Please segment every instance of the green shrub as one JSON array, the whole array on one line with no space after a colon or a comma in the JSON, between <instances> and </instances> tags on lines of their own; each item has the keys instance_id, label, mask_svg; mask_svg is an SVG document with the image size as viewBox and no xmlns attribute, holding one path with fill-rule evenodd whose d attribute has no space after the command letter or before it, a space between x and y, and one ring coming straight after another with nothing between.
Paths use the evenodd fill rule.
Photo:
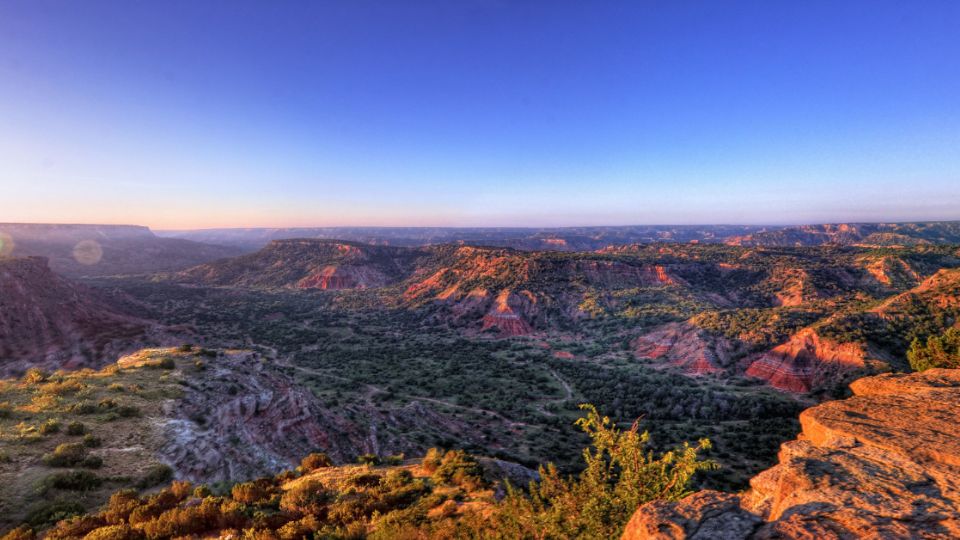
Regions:
<instances>
[{"instance_id":1,"label":"green shrub","mask_svg":"<svg viewBox=\"0 0 960 540\"><path fill-rule=\"evenodd\" d=\"M399 453L401 454L390 455L384 458L384 464L394 466L402 465L405 457L403 453Z\"/></svg>"},{"instance_id":2,"label":"green shrub","mask_svg":"<svg viewBox=\"0 0 960 540\"><path fill-rule=\"evenodd\" d=\"M44 528L54 524L61 520L66 519L81 514L85 511L84 507L79 503L72 501L56 501L52 502L43 502L29 511L26 516L26 523L34 527L40 528Z\"/></svg>"},{"instance_id":3,"label":"green shrub","mask_svg":"<svg viewBox=\"0 0 960 540\"><path fill-rule=\"evenodd\" d=\"M960 368L960 328L950 328L942 336L929 336L925 342L917 338L913 340L907 353L907 357L911 367L916 371L923 371L933 368Z\"/></svg>"},{"instance_id":4,"label":"green shrub","mask_svg":"<svg viewBox=\"0 0 960 540\"><path fill-rule=\"evenodd\" d=\"M365 454L358 456L356 460L358 464L365 465L375 466L380 464L380 459L377 455L373 454Z\"/></svg>"},{"instance_id":5,"label":"green shrub","mask_svg":"<svg viewBox=\"0 0 960 540\"><path fill-rule=\"evenodd\" d=\"M606 417L602 417L592 405L580 405L588 416L578 419L577 424L592 439L591 447L584 450L586 469L574 478L566 478L551 464L540 468L540 481L531 484L529 496L515 490L510 490L498 519L531 527L519 536L567 537L575 535L592 538L617 538L630 517L641 504L655 500L675 501L689 494L690 482L696 473L717 468L713 462L700 460L698 454L710 448L710 442L703 438L696 447L686 444L657 458L645 448L649 442L649 433L638 433L637 423L628 431L621 431ZM540 530L543 524L549 524L546 530Z\"/></svg>"},{"instance_id":6,"label":"green shrub","mask_svg":"<svg viewBox=\"0 0 960 540\"><path fill-rule=\"evenodd\" d=\"M67 425L66 431L67 435L75 436L84 435L86 432L86 426L81 422L75 421Z\"/></svg>"},{"instance_id":7,"label":"green shrub","mask_svg":"<svg viewBox=\"0 0 960 540\"><path fill-rule=\"evenodd\" d=\"M480 488L483 484L482 478L483 472L482 468L477 460L462 450L450 450L444 454L431 474L431 479L437 484L455 484L470 490Z\"/></svg>"},{"instance_id":8,"label":"green shrub","mask_svg":"<svg viewBox=\"0 0 960 540\"><path fill-rule=\"evenodd\" d=\"M84 401L76 404L72 406L71 411L75 414L82 415L86 415L96 413L98 410L98 406L88 401Z\"/></svg>"},{"instance_id":9,"label":"green shrub","mask_svg":"<svg viewBox=\"0 0 960 540\"><path fill-rule=\"evenodd\" d=\"M60 422L54 419L49 419L40 426L39 431L41 435L47 435L57 433L60 431Z\"/></svg>"},{"instance_id":10,"label":"green shrub","mask_svg":"<svg viewBox=\"0 0 960 540\"><path fill-rule=\"evenodd\" d=\"M82 438L83 445L89 448L99 448L102 444L101 438L92 434L87 434Z\"/></svg>"},{"instance_id":11,"label":"green shrub","mask_svg":"<svg viewBox=\"0 0 960 540\"><path fill-rule=\"evenodd\" d=\"M162 464L157 464L152 466L151 466L137 484L138 487L142 489L150 488L169 481L173 475L173 471L169 466Z\"/></svg>"},{"instance_id":12,"label":"green shrub","mask_svg":"<svg viewBox=\"0 0 960 540\"><path fill-rule=\"evenodd\" d=\"M161 359L157 365L157 367L167 370L172 370L176 368L176 364L173 358L167 357Z\"/></svg>"},{"instance_id":13,"label":"green shrub","mask_svg":"<svg viewBox=\"0 0 960 540\"><path fill-rule=\"evenodd\" d=\"M85 491L98 488L102 483L102 479L94 474L87 471L71 471L69 472L56 473L45 477L41 484L41 492L46 492L52 489L56 489L78 491Z\"/></svg>"},{"instance_id":14,"label":"green shrub","mask_svg":"<svg viewBox=\"0 0 960 540\"><path fill-rule=\"evenodd\" d=\"M123 418L138 417L142 414L138 407L131 405L121 405L116 408L115 411L118 416Z\"/></svg>"},{"instance_id":15,"label":"green shrub","mask_svg":"<svg viewBox=\"0 0 960 540\"><path fill-rule=\"evenodd\" d=\"M57 446L53 452L44 455L42 459L45 464L52 467L71 467L82 463L87 457L87 448L81 443L65 443Z\"/></svg>"}]
</instances>

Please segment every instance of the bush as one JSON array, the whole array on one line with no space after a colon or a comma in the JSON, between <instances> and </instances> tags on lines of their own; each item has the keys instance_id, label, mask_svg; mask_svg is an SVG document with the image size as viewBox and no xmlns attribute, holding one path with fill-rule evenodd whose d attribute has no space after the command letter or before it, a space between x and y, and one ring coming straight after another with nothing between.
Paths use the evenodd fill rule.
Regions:
<instances>
[{"instance_id":1,"label":"bush","mask_svg":"<svg viewBox=\"0 0 960 540\"><path fill-rule=\"evenodd\" d=\"M53 452L44 455L42 459L45 464L52 467L71 467L79 464L87 458L87 451L84 445L80 443L65 443L57 446Z\"/></svg>"},{"instance_id":2,"label":"bush","mask_svg":"<svg viewBox=\"0 0 960 540\"><path fill-rule=\"evenodd\" d=\"M268 497L269 493L262 484L255 482L245 482L234 485L231 491L232 498L237 501L246 504L252 504Z\"/></svg>"},{"instance_id":3,"label":"bush","mask_svg":"<svg viewBox=\"0 0 960 540\"><path fill-rule=\"evenodd\" d=\"M312 480L297 485L283 494L280 500L280 508L285 511L302 515L324 515L327 507L335 499L335 494L328 491L320 481Z\"/></svg>"},{"instance_id":4,"label":"bush","mask_svg":"<svg viewBox=\"0 0 960 540\"><path fill-rule=\"evenodd\" d=\"M48 376L42 369L36 368L29 368L25 373L22 379L25 382L31 384L38 384L43 382L47 380Z\"/></svg>"},{"instance_id":5,"label":"bush","mask_svg":"<svg viewBox=\"0 0 960 540\"><path fill-rule=\"evenodd\" d=\"M140 530L132 528L127 525L109 525L109 526L98 528L84 536L84 540L138 540L144 538L143 534Z\"/></svg>"},{"instance_id":6,"label":"bush","mask_svg":"<svg viewBox=\"0 0 960 540\"><path fill-rule=\"evenodd\" d=\"M325 453L311 453L302 459L300 466L304 472L309 472L321 468L333 466L333 463Z\"/></svg>"},{"instance_id":7,"label":"bush","mask_svg":"<svg viewBox=\"0 0 960 540\"><path fill-rule=\"evenodd\" d=\"M365 465L375 466L380 464L380 459L377 455L373 454L365 454L358 456L356 460L358 464Z\"/></svg>"},{"instance_id":8,"label":"bush","mask_svg":"<svg viewBox=\"0 0 960 540\"><path fill-rule=\"evenodd\" d=\"M138 417L142 414L138 407L131 405L123 405L118 407L117 407L115 411L118 416L123 418Z\"/></svg>"},{"instance_id":9,"label":"bush","mask_svg":"<svg viewBox=\"0 0 960 540\"><path fill-rule=\"evenodd\" d=\"M157 464L150 467L140 480L137 485L141 489L145 489L159 485L168 481L173 477L173 471L169 466L162 464Z\"/></svg>"},{"instance_id":10,"label":"bush","mask_svg":"<svg viewBox=\"0 0 960 540\"><path fill-rule=\"evenodd\" d=\"M67 427L66 431L67 435L75 436L84 435L86 432L86 426L81 422L71 422Z\"/></svg>"},{"instance_id":11,"label":"bush","mask_svg":"<svg viewBox=\"0 0 960 540\"><path fill-rule=\"evenodd\" d=\"M41 425L39 429L40 434L47 435L56 433L60 431L60 422L54 419L49 419Z\"/></svg>"},{"instance_id":12,"label":"bush","mask_svg":"<svg viewBox=\"0 0 960 540\"><path fill-rule=\"evenodd\" d=\"M83 445L89 448L99 448L102 444L101 438L92 434L87 434L82 438Z\"/></svg>"},{"instance_id":13,"label":"bush","mask_svg":"<svg viewBox=\"0 0 960 540\"><path fill-rule=\"evenodd\" d=\"M45 502L34 508L29 511L26 516L26 522L34 527L41 528L47 527L56 523L61 520L69 518L83 513L85 510L83 506L76 502L70 501L55 501L53 502Z\"/></svg>"},{"instance_id":14,"label":"bush","mask_svg":"<svg viewBox=\"0 0 960 540\"><path fill-rule=\"evenodd\" d=\"M638 433L637 422L630 430L621 431L606 417L602 417L592 405L581 405L588 415L577 420L577 425L592 439L591 447L584 450L586 469L575 478L564 478L552 463L540 468L540 482L530 484L530 497L513 490L504 501L504 510L499 517L510 522L528 524L529 529L519 536L565 537L572 531L589 538L618 538L630 517L641 504L655 500L675 501L689 494L690 482L696 473L717 468L713 462L700 460L698 454L710 448L710 442L704 438L697 446L684 445L657 458L646 449L649 439L649 433ZM548 523L550 528L541 531L540 526Z\"/></svg>"},{"instance_id":15,"label":"bush","mask_svg":"<svg viewBox=\"0 0 960 540\"><path fill-rule=\"evenodd\" d=\"M454 484L471 490L480 488L484 483L482 479L483 472L482 468L477 460L462 450L451 450L445 453L432 473L431 478L436 484Z\"/></svg>"},{"instance_id":16,"label":"bush","mask_svg":"<svg viewBox=\"0 0 960 540\"><path fill-rule=\"evenodd\" d=\"M933 368L960 368L960 328L951 328L941 336L931 336L924 342L917 337L913 340L907 353L907 357L911 367L915 371L923 371Z\"/></svg>"},{"instance_id":17,"label":"bush","mask_svg":"<svg viewBox=\"0 0 960 540\"><path fill-rule=\"evenodd\" d=\"M87 415L95 413L98 411L98 406L88 401L83 401L72 406L71 411L75 414L83 415Z\"/></svg>"},{"instance_id":18,"label":"bush","mask_svg":"<svg viewBox=\"0 0 960 540\"><path fill-rule=\"evenodd\" d=\"M41 483L41 492L46 492L50 489L56 489L78 491L85 491L98 488L102 483L102 479L94 474L87 471L71 471L69 472L58 473L47 476Z\"/></svg>"}]
</instances>

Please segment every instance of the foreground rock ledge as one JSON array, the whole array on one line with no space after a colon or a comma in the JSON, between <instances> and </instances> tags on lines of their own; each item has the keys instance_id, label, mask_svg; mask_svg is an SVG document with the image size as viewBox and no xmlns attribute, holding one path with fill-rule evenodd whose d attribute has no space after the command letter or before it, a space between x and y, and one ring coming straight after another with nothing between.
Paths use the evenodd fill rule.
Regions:
<instances>
[{"instance_id":1,"label":"foreground rock ledge","mask_svg":"<svg viewBox=\"0 0 960 540\"><path fill-rule=\"evenodd\" d=\"M915 374L887 374L860 379L852 384L853 398L825 403L801 413L802 432L798 439L782 445L778 464L752 478L750 490L740 495L703 490L675 503L655 502L639 507L627 526L622 539L808 539L899 538L937 539L960 538L960 370L937 369Z\"/></svg>"}]
</instances>

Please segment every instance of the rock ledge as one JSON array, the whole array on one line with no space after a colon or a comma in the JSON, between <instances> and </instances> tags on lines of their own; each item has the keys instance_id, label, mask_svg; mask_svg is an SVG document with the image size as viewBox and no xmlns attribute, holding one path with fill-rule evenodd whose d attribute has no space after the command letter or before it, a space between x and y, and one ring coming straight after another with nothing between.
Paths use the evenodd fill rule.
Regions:
<instances>
[{"instance_id":1,"label":"rock ledge","mask_svg":"<svg viewBox=\"0 0 960 540\"><path fill-rule=\"evenodd\" d=\"M887 374L860 379L852 384L853 398L825 403L802 412L800 419L803 431L798 439L782 445L778 464L752 478L750 491L737 495L703 490L675 503L655 502L640 507L627 526L622 539L801 539L906 538L937 539L960 538L960 370L937 369L915 374Z\"/></svg>"}]
</instances>

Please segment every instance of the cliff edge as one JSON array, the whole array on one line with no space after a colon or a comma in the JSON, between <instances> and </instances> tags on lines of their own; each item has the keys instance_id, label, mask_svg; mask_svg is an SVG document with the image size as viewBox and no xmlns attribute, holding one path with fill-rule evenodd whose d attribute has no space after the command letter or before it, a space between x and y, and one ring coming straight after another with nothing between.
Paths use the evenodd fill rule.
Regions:
<instances>
[{"instance_id":1,"label":"cliff edge","mask_svg":"<svg viewBox=\"0 0 960 540\"><path fill-rule=\"evenodd\" d=\"M740 495L702 490L678 502L655 502L639 507L624 531L623 540L656 539L795 539L912 538L935 539L960 538L960 375L960 370L934 369L922 373L878 375L857 380L851 386L854 396L848 399L824 403L801 413L802 434L782 446L778 464L752 478L750 490Z\"/></svg>"}]
</instances>

